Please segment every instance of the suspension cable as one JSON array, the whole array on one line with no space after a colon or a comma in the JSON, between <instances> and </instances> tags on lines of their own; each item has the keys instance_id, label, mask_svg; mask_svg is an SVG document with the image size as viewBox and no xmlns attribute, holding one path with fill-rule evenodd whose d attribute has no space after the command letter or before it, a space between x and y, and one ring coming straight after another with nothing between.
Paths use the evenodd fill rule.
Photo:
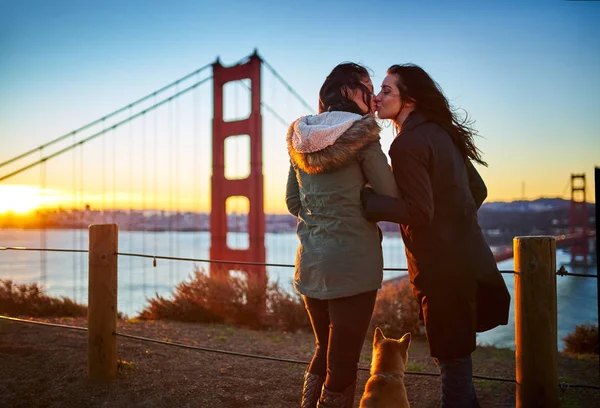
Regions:
<instances>
[{"instance_id":1,"label":"suspension cable","mask_svg":"<svg viewBox=\"0 0 600 408\"><path fill-rule=\"evenodd\" d=\"M72 201L71 218L72 242L73 248L77 248L77 238L76 219L76 215L75 211L77 207L76 195L77 177L76 165L77 157L76 150L71 151L73 155L72 168L72 181L73 185L72 190ZM76 303L78 297L77 296L77 273L78 257L74 252L72 259L72 270L73 292L73 299ZM73 135L73 143L75 143L75 135Z\"/></svg>"},{"instance_id":2,"label":"suspension cable","mask_svg":"<svg viewBox=\"0 0 600 408\"><path fill-rule=\"evenodd\" d=\"M281 76L268 62L263 59L261 59L263 64L269 69L272 73L289 91L294 96L310 111L314 113L316 113L314 109L290 86Z\"/></svg>"},{"instance_id":3,"label":"suspension cable","mask_svg":"<svg viewBox=\"0 0 600 408\"><path fill-rule=\"evenodd\" d=\"M116 224L116 207L117 209L116 200L116 196L117 192L116 188L117 184L117 167L116 163L117 149L117 136L116 132L117 132L116 128L113 128L113 149L112 158L113 156L112 164L113 174L112 187L113 185L112 200L112 222Z\"/></svg>"},{"instance_id":4,"label":"suspension cable","mask_svg":"<svg viewBox=\"0 0 600 408\"><path fill-rule=\"evenodd\" d=\"M133 121L129 121L128 126L129 158L128 162L129 166L128 170L129 172L129 179L128 206L129 206L127 223L128 227L128 242L129 250L133 251L133 230L132 226L133 214L133 162L134 153L133 130ZM129 282L129 289L127 293L130 308L133 308L134 300L133 301L132 287L134 286L133 271L133 260L131 257L129 260L128 276Z\"/></svg>"},{"instance_id":5,"label":"suspension cable","mask_svg":"<svg viewBox=\"0 0 600 408\"><path fill-rule=\"evenodd\" d=\"M276 112L274 108L273 108L265 102L261 100L261 106L267 110L281 123L287 128L288 125L289 127L289 122ZM251 86L247 84L242 82L242 83L245 87L251 91Z\"/></svg>"},{"instance_id":6,"label":"suspension cable","mask_svg":"<svg viewBox=\"0 0 600 408\"><path fill-rule=\"evenodd\" d=\"M146 138L146 122L147 116L143 114L142 121L142 141L143 139L142 148L142 169L143 167L142 176L142 208L141 212L142 216L141 218L143 223L142 228L142 252L146 253L146 241L147 237L146 218L146 180L147 166L146 153L148 144ZM145 263L144 266L144 272L142 275L142 291L144 298L146 293L146 278L147 268Z\"/></svg>"},{"instance_id":7,"label":"suspension cable","mask_svg":"<svg viewBox=\"0 0 600 408\"><path fill-rule=\"evenodd\" d=\"M106 202L106 171L107 167L106 162L106 138L102 138L102 222L106 224L106 215L107 211ZM103 128L107 128L105 123L103 120Z\"/></svg>"},{"instance_id":8,"label":"suspension cable","mask_svg":"<svg viewBox=\"0 0 600 408\"><path fill-rule=\"evenodd\" d=\"M180 112L179 99L175 99L174 104L174 154L175 152L174 161L174 168L175 200L175 217L175 234L178 234L180 230L180 185L181 187L180 178L180 147L179 143L180 139L180 125L181 116ZM179 277L180 265L178 262L175 266L176 277ZM180 245L175 245L175 256L179 256Z\"/></svg>"},{"instance_id":9,"label":"suspension cable","mask_svg":"<svg viewBox=\"0 0 600 408\"><path fill-rule=\"evenodd\" d=\"M192 118L193 122L192 127L192 145L193 143L192 152L193 162L192 167L193 174L192 178L193 182L192 193L193 198L192 200L196 210L200 208L200 192L199 163L200 151L199 147L200 133L200 117L201 109L200 105L199 90L195 90L193 94L193 99L192 103L193 107L193 113ZM199 239L198 238L200 227L199 223L200 217L195 217L193 224L194 226L192 245L192 254L195 258Z\"/></svg>"},{"instance_id":10,"label":"suspension cable","mask_svg":"<svg viewBox=\"0 0 600 408\"><path fill-rule=\"evenodd\" d=\"M168 154L168 169L169 191L169 212L168 223L169 229L168 233L169 249L169 255L173 254L174 241L173 232L173 159L173 148L174 144L173 137L173 104L171 101L168 106L168 139L169 143ZM173 273L173 263L169 262L169 284L172 288L174 282Z\"/></svg>"},{"instance_id":11,"label":"suspension cable","mask_svg":"<svg viewBox=\"0 0 600 408\"><path fill-rule=\"evenodd\" d=\"M212 63L206 65L183 77L145 96L138 100L107 115L99 119L85 125L79 128L31 150L17 156L4 162L0 163L0 168L4 166L26 157L36 152L59 142L63 140L95 125L143 102L156 95L161 93L170 88L212 66Z\"/></svg>"},{"instance_id":12,"label":"suspension cable","mask_svg":"<svg viewBox=\"0 0 600 408\"><path fill-rule=\"evenodd\" d=\"M158 248L158 153L158 114L157 110L154 110L153 115L154 126L153 133L154 150L153 155L153 159L154 163L153 167L154 173L154 183L153 187L154 193L154 209L153 213L154 229L153 237L154 251L157 252ZM155 267L154 269L154 289L155 293L158 292L157 287L157 279L158 275ZM156 97L154 101L156 104Z\"/></svg>"},{"instance_id":13,"label":"suspension cable","mask_svg":"<svg viewBox=\"0 0 600 408\"><path fill-rule=\"evenodd\" d=\"M205 78L201 81L196 83L169 97L149 107L138 113L115 124L108 128L98 132L73 144L39 160L31 163L6 175L0 177L0 182L5 180L33 167L40 164L43 160L49 160L62 154L78 146L88 142L105 133L110 129L114 129L170 101L173 99L178 97L206 82L212 78L212 76Z\"/></svg>"},{"instance_id":14,"label":"suspension cable","mask_svg":"<svg viewBox=\"0 0 600 408\"><path fill-rule=\"evenodd\" d=\"M79 147L80 156L79 165L79 201L80 201L78 217L79 221L77 230L78 240L78 248L83 248L84 242L84 232L81 226L85 225L85 210L84 189L84 148L82 144ZM79 284L83 289L85 285L85 258L79 255Z\"/></svg>"},{"instance_id":15,"label":"suspension cable","mask_svg":"<svg viewBox=\"0 0 600 408\"><path fill-rule=\"evenodd\" d=\"M45 160L40 166L40 181L41 187L39 192L40 196L39 215L38 219L40 226L40 247L45 248L47 244L47 234L46 215L44 201L44 196L46 193L47 183L46 166L47 162ZM40 252L40 275L41 287L45 290L47 283L47 261L45 252ZM40 149L40 155L43 156L43 151Z\"/></svg>"}]
</instances>

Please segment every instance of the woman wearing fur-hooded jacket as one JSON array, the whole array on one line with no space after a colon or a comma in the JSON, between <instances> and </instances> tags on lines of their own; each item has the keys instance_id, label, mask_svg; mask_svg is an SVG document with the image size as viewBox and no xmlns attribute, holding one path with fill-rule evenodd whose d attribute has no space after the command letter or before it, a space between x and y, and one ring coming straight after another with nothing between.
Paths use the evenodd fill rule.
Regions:
<instances>
[{"instance_id":1,"label":"woman wearing fur-hooded jacket","mask_svg":"<svg viewBox=\"0 0 600 408\"><path fill-rule=\"evenodd\" d=\"M364 219L361 207L360 192L366 183L382 194L397 196L396 183L379 141L379 127L372 114L372 83L365 68L355 64L339 64L329 76L320 91L320 114L300 118L289 127L287 143L291 163L286 190L286 201L289 212L298 217L297 234L300 242L296 254L294 287L303 297L316 338L316 351L305 376L302 407L352 407L355 390L357 365L374 306L377 290L381 287L383 264L379 230L376 223Z\"/></svg>"}]
</instances>

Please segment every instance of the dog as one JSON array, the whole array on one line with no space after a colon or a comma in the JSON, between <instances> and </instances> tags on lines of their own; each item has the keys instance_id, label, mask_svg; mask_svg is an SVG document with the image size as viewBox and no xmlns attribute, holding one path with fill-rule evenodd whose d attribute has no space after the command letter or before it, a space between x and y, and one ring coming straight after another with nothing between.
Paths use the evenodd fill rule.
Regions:
<instances>
[{"instance_id":1,"label":"dog","mask_svg":"<svg viewBox=\"0 0 600 408\"><path fill-rule=\"evenodd\" d=\"M360 408L401 408L410 407L404 382L404 373L408 358L408 349L410 345L411 337L410 333L405 334L400 340L386 338L380 329L376 328L374 334L372 360L370 373L370 377L367 381L363 395L360 402Z\"/></svg>"}]
</instances>

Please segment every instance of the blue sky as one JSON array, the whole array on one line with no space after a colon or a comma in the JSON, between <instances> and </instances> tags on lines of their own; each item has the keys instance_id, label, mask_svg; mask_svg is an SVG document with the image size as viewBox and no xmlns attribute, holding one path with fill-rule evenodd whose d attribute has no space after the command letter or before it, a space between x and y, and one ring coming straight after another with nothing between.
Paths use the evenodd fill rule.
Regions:
<instances>
[{"instance_id":1,"label":"blue sky","mask_svg":"<svg viewBox=\"0 0 600 408\"><path fill-rule=\"evenodd\" d=\"M588 197L593 198L593 169L600 164L600 73L600 2L547 1L457 2L434 1L422 2L386 1L361 2L325 1L286 2L278 1L193 1L0 1L0 162L48 141L127 104L220 57L225 64L233 63L256 49L311 105L316 106L318 90L327 73L340 61L362 62L373 70L376 89L391 64L409 62L420 64L439 82L453 105L467 109L482 137L476 140L490 166L481 170L488 185L490 200L509 200L521 198L525 182L525 198L563 195L572 172L587 172L589 182ZM285 157L285 128L265 116L265 137L274 142L265 144L265 157ZM265 162L267 196L279 203L284 182L282 161ZM264 97L282 98L283 90L272 90L264 75ZM71 179L72 166L66 164L63 170L52 170L53 177ZM290 120L303 112L281 108L281 115ZM38 172L10 182L36 183ZM388 128L381 135L385 150L393 136ZM91 184L95 173L90 169L86 179ZM279 211L279 204L266 204L272 210ZM206 105L206 121L210 113Z\"/></svg>"}]
</instances>

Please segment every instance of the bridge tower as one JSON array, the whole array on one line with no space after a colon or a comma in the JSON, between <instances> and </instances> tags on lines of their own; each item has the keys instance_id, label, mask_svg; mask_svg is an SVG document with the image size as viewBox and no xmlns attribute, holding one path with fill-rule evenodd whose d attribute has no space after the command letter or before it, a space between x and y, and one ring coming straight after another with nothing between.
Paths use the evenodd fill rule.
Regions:
<instances>
[{"instance_id":1,"label":"bridge tower","mask_svg":"<svg viewBox=\"0 0 600 408\"><path fill-rule=\"evenodd\" d=\"M214 260L229 260L243 262L265 263L265 247L264 243L265 223L263 199L262 146L261 85L261 60L256 51L247 61L230 67L223 67L218 59L213 65L213 90L212 155L212 174L210 227L211 233L210 258ZM248 224L249 244L248 249L235 249L227 245L228 219L226 212L226 200L234 196L247 197L249 204ZM250 78L251 112L248 118L240 120L225 121L223 115L223 88L226 83ZM250 142L250 173L245 179L227 179L225 172L225 141L229 136L248 135ZM245 272L249 283L266 287L267 281L265 266L227 264L227 265L212 263L210 271L212 276L232 270Z\"/></svg>"},{"instance_id":2,"label":"bridge tower","mask_svg":"<svg viewBox=\"0 0 600 408\"><path fill-rule=\"evenodd\" d=\"M586 182L585 174L571 174L571 192L570 215L570 233L581 235L573 241L571 248L571 264L576 265L587 265L588 261L588 250L589 246L588 239L588 221L586 197Z\"/></svg>"}]
</instances>

